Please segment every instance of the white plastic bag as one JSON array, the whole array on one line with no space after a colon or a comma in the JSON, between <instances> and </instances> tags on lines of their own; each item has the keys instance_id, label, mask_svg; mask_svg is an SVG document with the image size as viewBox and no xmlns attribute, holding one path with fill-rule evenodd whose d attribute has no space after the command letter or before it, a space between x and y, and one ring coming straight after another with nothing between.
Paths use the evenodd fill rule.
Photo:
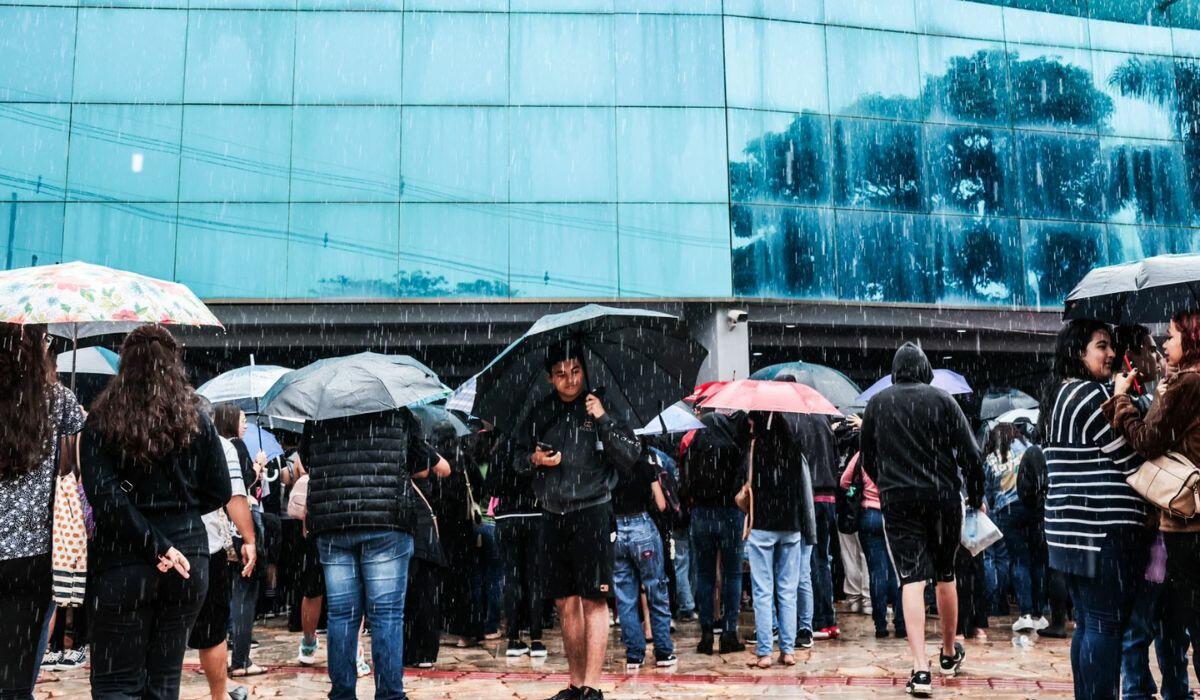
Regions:
<instances>
[{"instance_id":1,"label":"white plastic bag","mask_svg":"<svg viewBox=\"0 0 1200 700\"><path fill-rule=\"evenodd\" d=\"M969 551L972 556L976 556L988 547L1002 538L1002 534L999 529L986 514L968 506L963 509L963 519L960 542L963 547Z\"/></svg>"}]
</instances>

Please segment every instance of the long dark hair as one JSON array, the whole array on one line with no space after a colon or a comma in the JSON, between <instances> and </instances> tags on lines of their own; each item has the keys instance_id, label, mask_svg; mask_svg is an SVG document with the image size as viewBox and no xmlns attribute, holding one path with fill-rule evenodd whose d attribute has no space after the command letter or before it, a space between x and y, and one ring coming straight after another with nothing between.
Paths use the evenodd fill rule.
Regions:
<instances>
[{"instance_id":1,"label":"long dark hair","mask_svg":"<svg viewBox=\"0 0 1200 700\"><path fill-rule=\"evenodd\" d=\"M1073 379L1092 380L1092 376L1083 362L1082 358L1095 332L1104 331L1112 338L1112 329L1104 322L1093 319L1075 319L1064 325L1057 335L1050 377L1043 387L1039 405L1038 431L1040 440L1044 443L1050 442L1050 426L1052 414L1062 381Z\"/></svg>"},{"instance_id":2,"label":"long dark hair","mask_svg":"<svg viewBox=\"0 0 1200 700\"><path fill-rule=\"evenodd\" d=\"M1171 319L1181 335L1181 348L1182 352L1181 365L1188 368L1200 364L1200 309L1190 309L1175 313Z\"/></svg>"},{"instance_id":3,"label":"long dark hair","mask_svg":"<svg viewBox=\"0 0 1200 700\"><path fill-rule=\"evenodd\" d=\"M46 457L54 433L50 415L51 365L44 343L44 327L0 323L0 427L0 480L14 479L35 469Z\"/></svg>"},{"instance_id":4,"label":"long dark hair","mask_svg":"<svg viewBox=\"0 0 1200 700\"><path fill-rule=\"evenodd\" d=\"M1019 427L1012 423L999 423L989 432L985 454L989 455L997 452L1003 462L1008 460L1011 447L1013 442L1023 436Z\"/></svg>"},{"instance_id":5,"label":"long dark hair","mask_svg":"<svg viewBox=\"0 0 1200 700\"><path fill-rule=\"evenodd\" d=\"M239 438L238 432L240 425L242 410L234 403L226 402L215 405L213 412L213 419L215 427L219 435L228 439Z\"/></svg>"},{"instance_id":6,"label":"long dark hair","mask_svg":"<svg viewBox=\"0 0 1200 700\"><path fill-rule=\"evenodd\" d=\"M189 382L181 360L179 344L163 326L148 324L131 331L122 344L120 369L96 400L88 422L119 451L136 461L147 462L159 459L175 450L187 447L200 429L201 422L194 391Z\"/></svg>"}]
</instances>

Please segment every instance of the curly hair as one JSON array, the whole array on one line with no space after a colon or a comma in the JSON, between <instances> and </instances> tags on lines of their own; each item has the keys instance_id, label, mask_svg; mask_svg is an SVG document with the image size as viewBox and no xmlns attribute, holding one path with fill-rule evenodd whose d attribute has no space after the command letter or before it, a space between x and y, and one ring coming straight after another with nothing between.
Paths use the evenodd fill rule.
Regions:
<instances>
[{"instance_id":1,"label":"curly hair","mask_svg":"<svg viewBox=\"0 0 1200 700\"><path fill-rule=\"evenodd\" d=\"M1181 335L1181 348L1182 352L1181 365L1185 367L1193 367L1200 364L1200 309L1190 309L1177 312L1172 316L1171 320Z\"/></svg>"},{"instance_id":2,"label":"curly hair","mask_svg":"<svg viewBox=\"0 0 1200 700\"><path fill-rule=\"evenodd\" d=\"M112 448L139 462L152 462L178 449L185 448L200 431L201 422L196 395L187 378L181 359L180 348L174 337L162 326L148 324L131 331L124 341L120 351L121 361L119 371L97 398L88 423L111 444Z\"/></svg>"},{"instance_id":3,"label":"curly hair","mask_svg":"<svg viewBox=\"0 0 1200 700\"><path fill-rule=\"evenodd\" d=\"M0 480L14 479L32 471L44 461L51 446L53 431L50 408L52 365L44 344L44 326L22 326L0 322L0 426L4 426L0 431Z\"/></svg>"}]
</instances>

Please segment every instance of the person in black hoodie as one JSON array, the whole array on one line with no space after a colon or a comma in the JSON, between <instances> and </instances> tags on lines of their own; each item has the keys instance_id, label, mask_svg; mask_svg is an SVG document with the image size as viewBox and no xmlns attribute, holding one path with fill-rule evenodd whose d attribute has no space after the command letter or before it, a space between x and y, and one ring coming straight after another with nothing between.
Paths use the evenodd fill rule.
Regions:
<instances>
[{"instance_id":1,"label":"person in black hoodie","mask_svg":"<svg viewBox=\"0 0 1200 700\"><path fill-rule=\"evenodd\" d=\"M812 414L784 414L780 416L785 422L796 446L804 456L811 474L816 528L816 536L807 577L802 566L797 608L805 619L798 620L799 638L803 641L807 632L814 639L835 639L840 635L834 605L834 588L831 568L832 562L833 539L837 537L836 494L840 474L837 439L827 416Z\"/></svg>"},{"instance_id":2,"label":"person in black hoodie","mask_svg":"<svg viewBox=\"0 0 1200 700\"><path fill-rule=\"evenodd\" d=\"M925 615L924 592L927 579L937 580L937 604L942 633L940 669L944 675L955 675L965 655L964 647L955 641L958 603L954 577L955 556L959 546L962 518L961 493L965 482L968 504L976 509L982 505L984 480L980 453L965 415L950 394L931 386L933 371L923 351L911 343L905 343L895 354L892 371L893 384L870 399L865 413L861 435L861 457L863 469L878 486L885 523L885 532L901 584L904 613L914 668L907 689L913 695L928 696L933 689L924 642Z\"/></svg>"}]
</instances>

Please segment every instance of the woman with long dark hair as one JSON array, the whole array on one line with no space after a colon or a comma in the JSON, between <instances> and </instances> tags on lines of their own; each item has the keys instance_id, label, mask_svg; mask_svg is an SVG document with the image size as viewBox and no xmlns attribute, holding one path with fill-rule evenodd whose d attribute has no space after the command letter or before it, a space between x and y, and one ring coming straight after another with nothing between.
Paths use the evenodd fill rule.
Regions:
<instances>
[{"instance_id":1,"label":"woman with long dark hair","mask_svg":"<svg viewBox=\"0 0 1200 700\"><path fill-rule=\"evenodd\" d=\"M1040 523L1035 522L1033 514L1021 501L1018 490L1018 478L1024 455L1030 446L1018 426L1012 423L999 423L989 433L985 453L985 495L990 515L1002 533L1004 546L996 549L996 565L1001 583L998 594L1007 595L1007 584L1011 583L1016 593L1020 615L1012 625L1015 632L1043 629L1049 625L1035 605L1033 590L1030 544Z\"/></svg>"},{"instance_id":2,"label":"woman with long dark hair","mask_svg":"<svg viewBox=\"0 0 1200 700\"><path fill-rule=\"evenodd\" d=\"M201 515L224 506L231 498L231 484L223 449L211 420L198 409L196 395L188 382L175 338L162 326L145 325L129 333L122 346L120 370L96 400L81 442L84 487L95 514L96 533L89 547L90 615L93 624L91 679L93 697L177 698L182 663L189 632L205 598L208 581L208 541Z\"/></svg>"},{"instance_id":3,"label":"woman with long dark hair","mask_svg":"<svg viewBox=\"0 0 1200 700\"><path fill-rule=\"evenodd\" d=\"M51 608L52 590L51 565L51 501L56 477L60 438L78 433L84 420L74 394L53 380L54 366L49 354L44 327L0 324L0 525L0 698L31 698L41 652L39 641Z\"/></svg>"}]
</instances>

